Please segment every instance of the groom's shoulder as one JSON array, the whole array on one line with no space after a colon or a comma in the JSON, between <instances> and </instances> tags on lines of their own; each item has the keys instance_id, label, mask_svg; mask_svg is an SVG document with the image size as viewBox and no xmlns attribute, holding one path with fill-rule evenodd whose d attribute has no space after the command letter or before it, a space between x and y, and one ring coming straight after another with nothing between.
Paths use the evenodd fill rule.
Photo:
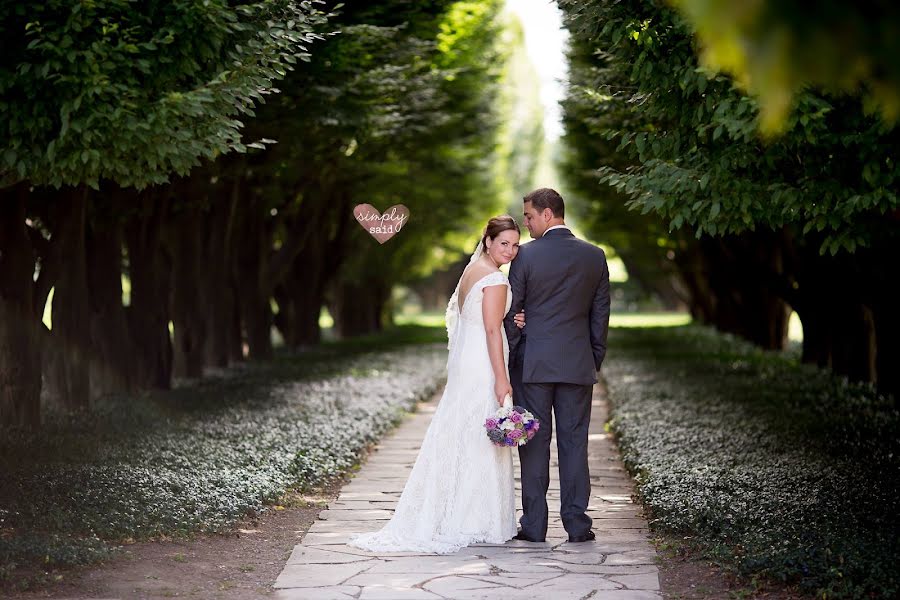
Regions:
<instances>
[{"instance_id":1,"label":"groom's shoulder","mask_svg":"<svg viewBox=\"0 0 900 600\"><path fill-rule=\"evenodd\" d=\"M516 260L530 255L538 246L541 239L532 240L519 246L518 251L516 256Z\"/></svg>"},{"instance_id":2,"label":"groom's shoulder","mask_svg":"<svg viewBox=\"0 0 900 600\"><path fill-rule=\"evenodd\" d=\"M607 262L605 251L600 247L590 242L583 240L579 240L579 249L580 262L587 268L592 269L605 269Z\"/></svg>"},{"instance_id":3,"label":"groom's shoulder","mask_svg":"<svg viewBox=\"0 0 900 600\"><path fill-rule=\"evenodd\" d=\"M581 248L586 252L591 253L592 255L605 258L605 253L603 249L599 246L595 244L585 240L579 238L575 238L575 239L579 246Z\"/></svg>"}]
</instances>

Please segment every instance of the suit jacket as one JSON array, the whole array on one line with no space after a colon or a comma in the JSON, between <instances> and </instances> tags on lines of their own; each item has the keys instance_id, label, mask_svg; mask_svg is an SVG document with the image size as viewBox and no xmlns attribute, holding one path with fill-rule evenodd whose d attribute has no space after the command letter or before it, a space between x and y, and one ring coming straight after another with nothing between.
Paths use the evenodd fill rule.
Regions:
<instances>
[{"instance_id":1,"label":"suit jacket","mask_svg":"<svg viewBox=\"0 0 900 600\"><path fill-rule=\"evenodd\" d=\"M510 366L521 365L523 383L566 383L591 385L597 382L597 372L605 358L610 310L610 291L608 266L603 250L574 236L568 229L556 229L547 232L540 238L522 246L510 266L509 279L512 290L512 305L504 320L510 351ZM524 308L526 327L522 330L515 326L514 315Z\"/></svg>"}]
</instances>

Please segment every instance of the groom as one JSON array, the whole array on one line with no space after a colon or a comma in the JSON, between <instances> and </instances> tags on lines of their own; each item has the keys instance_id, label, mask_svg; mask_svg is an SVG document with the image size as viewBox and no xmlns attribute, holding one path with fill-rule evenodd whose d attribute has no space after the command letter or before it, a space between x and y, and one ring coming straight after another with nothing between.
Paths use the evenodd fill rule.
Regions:
<instances>
[{"instance_id":1,"label":"groom","mask_svg":"<svg viewBox=\"0 0 900 600\"><path fill-rule=\"evenodd\" d=\"M523 197L525 225L535 241L521 246L517 257L510 265L509 279L512 289L512 305L504 321L510 348L509 369L515 404L523 406L540 420L542 427L529 443L519 448L524 514L520 520L521 528L515 539L537 542L545 541L548 524L547 490L549 485L549 465L551 434L551 410L555 414L561 495L561 517L570 542L583 542L595 539L591 519L586 513L590 495L590 481L587 452L592 390L605 355L610 311L609 272L603 250L574 236L564 222L564 201L557 191L542 187ZM521 330L515 325L515 315L524 309L528 327Z\"/></svg>"}]
</instances>

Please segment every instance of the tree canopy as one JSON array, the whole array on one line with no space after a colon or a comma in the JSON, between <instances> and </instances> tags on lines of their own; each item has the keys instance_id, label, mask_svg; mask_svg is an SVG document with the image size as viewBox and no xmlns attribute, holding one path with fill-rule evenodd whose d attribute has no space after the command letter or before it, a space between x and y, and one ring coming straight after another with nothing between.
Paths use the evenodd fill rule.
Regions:
<instances>
[{"instance_id":1,"label":"tree canopy","mask_svg":"<svg viewBox=\"0 0 900 600\"><path fill-rule=\"evenodd\" d=\"M783 136L767 142L757 134L761 108L754 98L743 93L728 76L713 74L700 66L694 52L691 26L676 12L651 1L637 0L625 2L580 2L578 27L602 53L607 65L595 93L603 95L603 104L621 105L629 118L608 126L604 135L619 142L615 150L632 156L635 164L622 170L609 165L600 169L605 181L627 195L633 208L662 215L673 229L689 224L697 235L734 233L761 228L777 229L788 225L824 234L822 250L834 253L868 244L887 214L900 207L897 182L900 172L892 149L897 146L898 132L863 109L860 99L809 90L796 95L796 108L786 122Z\"/></svg>"},{"instance_id":2,"label":"tree canopy","mask_svg":"<svg viewBox=\"0 0 900 600\"><path fill-rule=\"evenodd\" d=\"M888 124L895 124L900 115L900 5L889 0L869 0L861 2L826 0L811 4L797 0L724 1L702 0L672 0L696 31L701 58L705 66L732 74L742 87L758 98L760 106L760 128L767 133L782 132L790 126L788 118L800 94L809 87L824 89L830 93L862 94L867 111L878 112Z\"/></svg>"},{"instance_id":3,"label":"tree canopy","mask_svg":"<svg viewBox=\"0 0 900 600\"><path fill-rule=\"evenodd\" d=\"M274 90L274 84L299 60L308 59L308 46L322 35L315 33L327 20L319 2L265 1L232 3L219 0L208 2L133 2L121 0L87 4L53 0L39 3L3 2L0 6L0 33L5 54L0 64L0 132L3 143L0 184L9 185L24 179L34 184L99 186L101 178L137 187L166 182L171 174L186 174L192 167L232 150L243 151L241 114L252 118L253 106Z\"/></svg>"}]
</instances>

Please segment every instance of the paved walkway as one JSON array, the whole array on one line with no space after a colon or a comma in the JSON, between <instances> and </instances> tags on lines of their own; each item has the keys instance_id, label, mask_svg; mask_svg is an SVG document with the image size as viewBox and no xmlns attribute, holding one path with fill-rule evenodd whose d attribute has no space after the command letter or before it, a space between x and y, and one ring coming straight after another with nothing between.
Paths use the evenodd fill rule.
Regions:
<instances>
[{"instance_id":1,"label":"paved walkway","mask_svg":"<svg viewBox=\"0 0 900 600\"><path fill-rule=\"evenodd\" d=\"M345 545L351 533L379 529L390 516L401 493L438 398L424 404L391 435L381 442L360 471L342 490L339 498L323 511L294 551L276 582L276 597L280 600L357 598L361 600L390 599L506 600L511 597L562 600L661 600L656 554L639 507L631 502L633 483L625 471L612 437L603 430L609 409L599 385L594 392L589 450L592 490L589 513L594 520L595 541L571 545L558 517L559 499L555 444L551 445L550 526L546 543L510 542L504 545L475 545L450 555L403 553L372 554ZM519 490L518 462L516 458L517 494Z\"/></svg>"}]
</instances>

